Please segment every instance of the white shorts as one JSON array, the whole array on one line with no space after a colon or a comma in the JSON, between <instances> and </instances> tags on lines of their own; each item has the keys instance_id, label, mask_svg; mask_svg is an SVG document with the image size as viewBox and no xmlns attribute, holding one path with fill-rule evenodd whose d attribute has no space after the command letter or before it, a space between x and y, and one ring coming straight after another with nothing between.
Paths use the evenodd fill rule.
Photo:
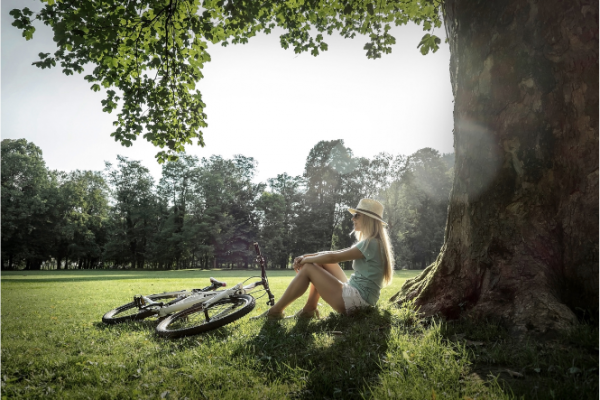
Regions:
<instances>
[{"instance_id":1,"label":"white shorts","mask_svg":"<svg viewBox=\"0 0 600 400\"><path fill-rule=\"evenodd\" d=\"M350 314L355 311L359 308L371 306L361 296L358 290L352 286L347 283L343 283L342 294L343 301L345 306L346 314Z\"/></svg>"}]
</instances>

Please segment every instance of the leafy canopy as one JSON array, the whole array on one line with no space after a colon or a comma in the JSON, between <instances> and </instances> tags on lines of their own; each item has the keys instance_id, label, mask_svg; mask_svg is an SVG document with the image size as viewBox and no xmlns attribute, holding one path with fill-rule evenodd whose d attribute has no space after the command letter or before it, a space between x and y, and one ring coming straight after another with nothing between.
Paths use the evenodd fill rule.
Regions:
<instances>
[{"instance_id":1,"label":"leafy canopy","mask_svg":"<svg viewBox=\"0 0 600 400\"><path fill-rule=\"evenodd\" d=\"M15 9L10 12L14 19L13 25L22 30L24 38L31 40L35 31L34 23L37 19L52 28L58 49L53 53L39 53L40 60L32 63L41 68L51 68L59 64L66 75L84 72L84 66L89 63L94 66L92 73L85 76L94 92L106 88L106 98L102 101L103 111L110 113L117 109L116 130L110 135L127 147L140 135L163 150L156 155L159 162L177 158L176 154L195 140L204 147L202 129L207 126L201 93L196 89L196 84L203 76L201 70L210 57L207 51L207 43L235 44L244 43L259 32L269 33L276 27L284 29L279 41L284 49L292 47L296 53L308 51L315 56L329 48L322 34L337 31L344 37L351 38L358 34L367 35L369 40L364 47L368 58L378 58L390 52L395 39L390 33L392 24L403 25L410 21L423 25L425 31L441 26L440 12L441 0L181 0L41 0L44 5L41 11L34 13L29 8ZM441 40L428 32L418 45L423 54L437 50Z\"/></svg>"}]
</instances>

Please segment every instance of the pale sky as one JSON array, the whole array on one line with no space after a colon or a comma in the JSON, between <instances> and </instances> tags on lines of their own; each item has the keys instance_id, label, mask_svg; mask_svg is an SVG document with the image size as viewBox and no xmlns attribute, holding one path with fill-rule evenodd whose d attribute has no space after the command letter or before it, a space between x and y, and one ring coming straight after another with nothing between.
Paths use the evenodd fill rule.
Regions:
<instances>
[{"instance_id":1,"label":"pale sky","mask_svg":"<svg viewBox=\"0 0 600 400\"><path fill-rule=\"evenodd\" d=\"M344 39L338 36L326 37L330 49L316 57L282 49L276 34L254 37L245 45L208 47L213 61L205 65L199 86L205 103L209 127L204 129L205 147L191 146L186 151L201 158L216 154L229 158L236 154L254 157L258 162L257 183L285 172L291 175L301 175L308 152L320 140L343 139L356 156L371 157L381 152L408 155L423 147L431 147L443 153L453 152L452 121L453 102L450 83L448 44L443 43L438 53L422 56L416 47L424 33L419 26L395 27L391 34L398 40L391 53L377 60L367 60L364 49L366 38ZM55 52L50 28L37 25L33 40L26 41L12 24L10 9L28 7L38 9L39 0L1 0L1 138L24 138L40 147L48 168L65 171L104 169L104 161L115 162L117 154L141 161L158 180L161 168L153 156L159 151L141 137L129 148L123 147L110 136L116 114L102 113L102 93L93 93L82 75L64 76L60 67L42 70L31 65L39 52ZM443 39L445 34L442 28L434 32Z\"/></svg>"}]
</instances>

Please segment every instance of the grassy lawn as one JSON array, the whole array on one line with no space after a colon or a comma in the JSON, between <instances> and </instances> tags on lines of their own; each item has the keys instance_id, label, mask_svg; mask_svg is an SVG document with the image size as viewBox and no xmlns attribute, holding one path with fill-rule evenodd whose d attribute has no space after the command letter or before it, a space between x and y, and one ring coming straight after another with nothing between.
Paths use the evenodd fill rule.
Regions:
<instances>
[{"instance_id":1,"label":"grassy lawn","mask_svg":"<svg viewBox=\"0 0 600 400\"><path fill-rule=\"evenodd\" d=\"M514 342L500 326L492 324L441 323L433 320L419 320L411 309L390 307L386 300L397 291L405 280L416 275L417 271L397 271L393 284L384 290L378 307L351 317L336 315L324 302L321 308L323 319L309 322L290 320L276 322L252 321L246 318L207 334L175 340L161 339L154 334L155 320L112 326L101 324L101 317L107 311L130 300L134 294L205 287L210 276L234 284L253 274L245 271L195 271L105 271L3 272L1 298L2 398L113 399L318 399L389 398L410 399L581 398L598 399L598 327L581 326L570 335L553 342ZM270 282L277 300L295 273L289 271L269 271ZM257 301L257 306L250 316L266 310L266 297ZM300 299L287 310L291 314L303 306Z\"/></svg>"}]
</instances>

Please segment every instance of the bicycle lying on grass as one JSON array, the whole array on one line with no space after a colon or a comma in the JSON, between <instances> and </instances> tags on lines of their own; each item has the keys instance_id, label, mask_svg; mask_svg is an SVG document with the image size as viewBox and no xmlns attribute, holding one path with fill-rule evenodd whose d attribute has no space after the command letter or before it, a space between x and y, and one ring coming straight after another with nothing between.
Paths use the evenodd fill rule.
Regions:
<instances>
[{"instance_id":1,"label":"bicycle lying on grass","mask_svg":"<svg viewBox=\"0 0 600 400\"><path fill-rule=\"evenodd\" d=\"M198 334L218 328L241 318L253 310L256 304L255 299L251 294L256 287L262 287L268 296L267 305L273 306L274 302L274 297L270 290L265 267L265 260L261 253L258 243L253 243L261 269L260 280L246 285L245 282L255 277L251 277L229 289L217 290L222 287L226 287L226 283L210 278L211 285L201 289L182 290L144 296L136 294L132 302L120 306L108 312L102 317L102 321L107 324L114 324L129 321L138 321L155 316L160 319L156 329L157 334L164 337L175 338Z\"/></svg>"}]
</instances>

